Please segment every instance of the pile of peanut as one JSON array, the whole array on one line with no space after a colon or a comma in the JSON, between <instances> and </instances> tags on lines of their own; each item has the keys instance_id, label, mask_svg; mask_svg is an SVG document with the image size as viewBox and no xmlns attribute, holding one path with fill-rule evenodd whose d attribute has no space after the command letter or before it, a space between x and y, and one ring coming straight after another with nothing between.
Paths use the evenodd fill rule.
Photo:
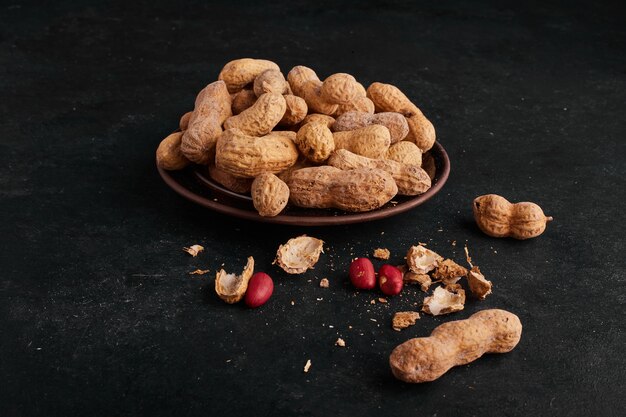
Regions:
<instances>
[{"instance_id":1,"label":"pile of peanut","mask_svg":"<svg viewBox=\"0 0 626 417\"><path fill-rule=\"evenodd\" d=\"M396 195L416 196L429 190L435 170L434 161L429 152L435 141L434 126L413 103L395 86L376 82L366 88L351 75L344 73L332 74L322 82L312 69L302 66L293 67L285 78L277 64L267 60L244 58L229 62L222 69L216 81L206 86L196 97L194 110L183 115L180 122L180 131L170 135L161 142L156 153L158 167L168 170L180 170L193 163L207 166L212 179L231 191L251 194L254 206L261 216L277 216L290 202L293 206L308 208L334 208L351 212L364 212L382 207Z\"/></svg>"}]
</instances>

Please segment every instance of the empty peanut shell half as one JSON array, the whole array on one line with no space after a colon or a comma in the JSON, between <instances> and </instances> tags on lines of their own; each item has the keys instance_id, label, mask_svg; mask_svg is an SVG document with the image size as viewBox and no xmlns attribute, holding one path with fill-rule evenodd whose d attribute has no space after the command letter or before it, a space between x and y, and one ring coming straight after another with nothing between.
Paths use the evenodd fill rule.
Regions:
<instances>
[{"instance_id":1,"label":"empty peanut shell half","mask_svg":"<svg viewBox=\"0 0 626 417\"><path fill-rule=\"evenodd\" d=\"M216 274L215 287L215 291L222 300L230 304L236 303L242 299L247 289L249 281L253 273L254 267L254 261L253 257L248 257L247 263L242 273L239 276L233 273L229 274L222 269Z\"/></svg>"},{"instance_id":2,"label":"empty peanut shell half","mask_svg":"<svg viewBox=\"0 0 626 417\"><path fill-rule=\"evenodd\" d=\"M454 285L443 287L437 287L431 296L425 298L422 309L426 313L434 316L441 315L463 310L465 302L465 291L459 287Z\"/></svg>"},{"instance_id":3,"label":"empty peanut shell half","mask_svg":"<svg viewBox=\"0 0 626 417\"><path fill-rule=\"evenodd\" d=\"M420 244L420 245L411 247L408 251L406 257L408 267L410 271L419 274L425 274L436 268L443 259L440 255L426 248Z\"/></svg>"},{"instance_id":4,"label":"empty peanut shell half","mask_svg":"<svg viewBox=\"0 0 626 417\"><path fill-rule=\"evenodd\" d=\"M300 274L313 267L317 262L321 253L323 252L323 241L305 235L290 239L286 244L280 246L277 253L275 262L286 272L290 274Z\"/></svg>"}]
</instances>

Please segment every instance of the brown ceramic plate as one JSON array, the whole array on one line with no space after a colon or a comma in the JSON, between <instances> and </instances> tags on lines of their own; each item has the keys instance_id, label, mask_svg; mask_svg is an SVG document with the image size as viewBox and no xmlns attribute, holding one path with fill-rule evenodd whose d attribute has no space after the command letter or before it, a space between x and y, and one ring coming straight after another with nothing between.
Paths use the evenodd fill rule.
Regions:
<instances>
[{"instance_id":1,"label":"brown ceramic plate","mask_svg":"<svg viewBox=\"0 0 626 417\"><path fill-rule=\"evenodd\" d=\"M260 217L252 205L250 196L238 194L228 190L211 180L206 169L199 167L192 167L179 171L167 171L157 167L159 173L166 184L183 197L195 203L220 213L249 220L270 223L309 226L341 225L365 222L385 218L402 213L422 204L439 192L447 180L450 172L450 163L448 155L442 146L437 141L430 152L435 161L436 171L432 186L426 193L418 196L397 196L384 206L376 210L362 213L352 213L331 209L307 209L289 206L279 215L274 217Z\"/></svg>"}]
</instances>

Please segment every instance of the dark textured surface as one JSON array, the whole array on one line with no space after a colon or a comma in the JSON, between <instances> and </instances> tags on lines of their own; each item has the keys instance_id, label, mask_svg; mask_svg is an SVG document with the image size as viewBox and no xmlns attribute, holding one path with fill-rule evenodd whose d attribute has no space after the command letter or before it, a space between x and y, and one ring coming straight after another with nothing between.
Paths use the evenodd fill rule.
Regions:
<instances>
[{"instance_id":1,"label":"dark textured surface","mask_svg":"<svg viewBox=\"0 0 626 417\"><path fill-rule=\"evenodd\" d=\"M234 415L438 415L572 415L625 416L624 312L626 300L624 249L626 45L625 13L617 3L541 2L513 9L496 2L363 3L358 6L333 2L276 5L198 4L107 2L3 2L0 14L0 247L0 416ZM431 118L452 161L452 174L444 190L426 204L406 214L366 225L316 229L265 225L236 221L192 205L169 190L157 175L152 156L159 140L176 127L179 116L191 108L196 91L215 78L225 62L245 55L273 59L285 70L296 64L311 65L323 76L340 70L354 74L361 82L384 81L399 85ZM450 317L425 317L403 333L390 330L391 314L421 302L423 294L412 287L387 304L369 305L376 293L356 293L348 286L345 272L351 257L366 255L378 246L390 248L393 262L400 262L407 247L419 241L461 262L466 240L477 263L496 287L485 302L469 302L465 310ZM511 353L485 357L470 365L456 368L434 383L412 386L394 380L386 364L392 347L411 337L424 336L443 321L464 318L483 308L503 308L518 314L525 327L520 345ZM496 192L514 201L535 200L555 219L543 236L529 241L495 240L480 234L470 217L473 197ZM275 296L260 310L225 305L211 293L212 274L223 262L229 271L242 268L248 255L275 278ZM304 232L326 240L326 253L316 269L302 276L287 276L270 263L278 244ZM197 259L185 255L180 249L196 242L207 248ZM212 270L205 278L186 275L197 267ZM322 276L330 278L330 289L317 286ZM314 363L308 375L301 372L307 358ZM346 340L346 349L332 346L339 336Z\"/></svg>"}]
</instances>

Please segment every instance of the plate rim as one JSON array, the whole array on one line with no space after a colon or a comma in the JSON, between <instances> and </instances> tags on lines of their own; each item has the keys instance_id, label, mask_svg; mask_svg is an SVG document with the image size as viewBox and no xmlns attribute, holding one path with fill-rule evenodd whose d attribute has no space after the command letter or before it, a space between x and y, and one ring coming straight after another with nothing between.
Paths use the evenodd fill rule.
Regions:
<instances>
[{"instance_id":1,"label":"plate rim","mask_svg":"<svg viewBox=\"0 0 626 417\"><path fill-rule=\"evenodd\" d=\"M382 219L403 213L428 201L441 190L447 181L450 173L450 162L448 154L440 143L436 141L431 149L436 151L435 159L438 155L443 162L442 167L437 167L435 177L436 181L426 193L413 197L406 201L392 206L367 212L355 213L348 213L344 215L315 216L303 216L282 214L272 217L262 217L256 211L244 209L215 201L197 194L180 183L166 170L157 165L157 169L164 182L175 192L188 200L217 212L235 217L258 222L300 226L328 226L361 223ZM216 192L210 189L211 194Z\"/></svg>"}]
</instances>

